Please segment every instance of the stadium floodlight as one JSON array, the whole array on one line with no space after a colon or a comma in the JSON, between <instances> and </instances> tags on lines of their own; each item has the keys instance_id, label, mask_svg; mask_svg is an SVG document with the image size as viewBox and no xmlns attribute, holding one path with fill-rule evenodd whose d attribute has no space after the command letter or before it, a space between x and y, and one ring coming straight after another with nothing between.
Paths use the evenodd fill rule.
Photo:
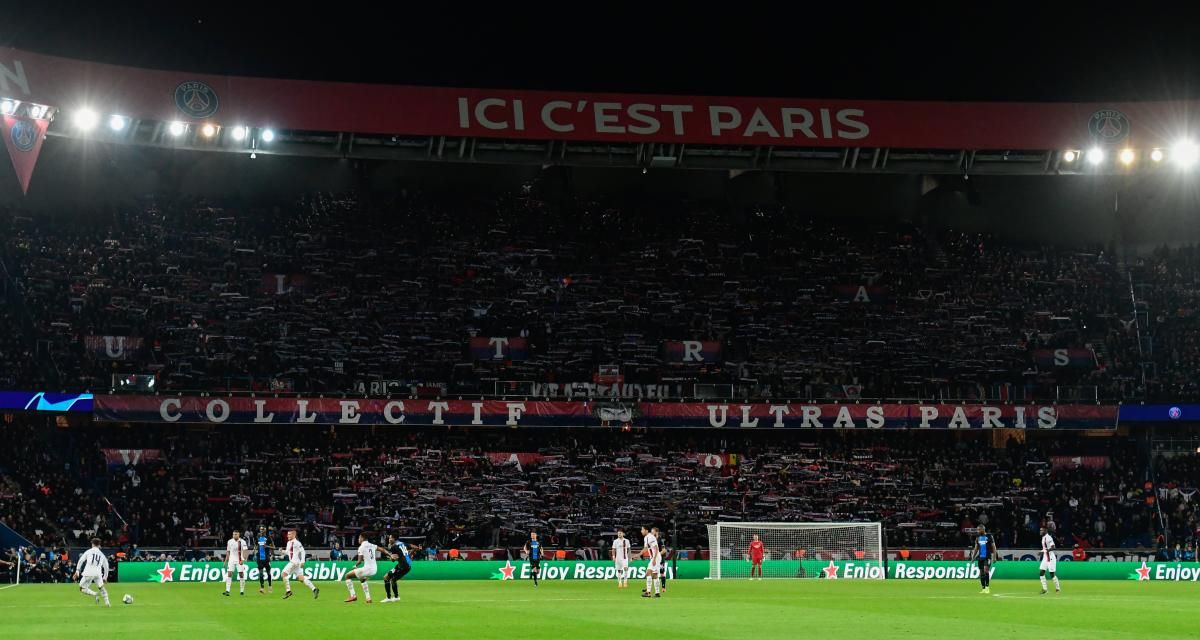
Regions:
<instances>
[{"instance_id":1,"label":"stadium floodlight","mask_svg":"<svg viewBox=\"0 0 1200 640\"><path fill-rule=\"evenodd\" d=\"M110 129L117 132L121 131L127 126L127 120L125 117L118 115L112 115L108 122Z\"/></svg>"},{"instance_id":2,"label":"stadium floodlight","mask_svg":"<svg viewBox=\"0 0 1200 640\"><path fill-rule=\"evenodd\" d=\"M1119 155L1119 159L1121 163L1127 166L1132 164L1135 160L1136 156L1135 152L1131 149L1126 148L1121 151Z\"/></svg>"},{"instance_id":3,"label":"stadium floodlight","mask_svg":"<svg viewBox=\"0 0 1200 640\"><path fill-rule=\"evenodd\" d=\"M1077 158L1077 152L1073 150L1068 150L1064 152L1062 157L1065 162L1069 163L1073 163Z\"/></svg>"},{"instance_id":4,"label":"stadium floodlight","mask_svg":"<svg viewBox=\"0 0 1200 640\"><path fill-rule=\"evenodd\" d=\"M183 122L179 121L174 121L170 123L168 130L171 135L177 137L181 136L186 130L186 126Z\"/></svg>"},{"instance_id":5,"label":"stadium floodlight","mask_svg":"<svg viewBox=\"0 0 1200 640\"><path fill-rule=\"evenodd\" d=\"M211 138L216 132L216 127L210 123L206 123L201 129L201 133L206 137Z\"/></svg>"},{"instance_id":6,"label":"stadium floodlight","mask_svg":"<svg viewBox=\"0 0 1200 640\"><path fill-rule=\"evenodd\" d=\"M1093 147L1087 151L1086 158L1089 163L1093 165L1099 165L1104 161L1105 155L1104 150L1098 147Z\"/></svg>"},{"instance_id":7,"label":"stadium floodlight","mask_svg":"<svg viewBox=\"0 0 1200 640\"><path fill-rule=\"evenodd\" d=\"M261 141L269 143L273 141L275 137L275 132L271 129L263 129L260 135Z\"/></svg>"},{"instance_id":8,"label":"stadium floodlight","mask_svg":"<svg viewBox=\"0 0 1200 640\"><path fill-rule=\"evenodd\" d=\"M14 113L19 103L15 101L6 99L0 102L0 113L3 113L5 115L10 115Z\"/></svg>"},{"instance_id":9,"label":"stadium floodlight","mask_svg":"<svg viewBox=\"0 0 1200 640\"><path fill-rule=\"evenodd\" d=\"M1196 164L1197 160L1200 160L1200 147L1190 140L1182 140L1173 146L1171 156L1173 161L1181 167L1188 168Z\"/></svg>"},{"instance_id":10,"label":"stadium floodlight","mask_svg":"<svg viewBox=\"0 0 1200 640\"><path fill-rule=\"evenodd\" d=\"M83 108L76 112L73 119L75 126L82 131L89 131L95 127L99 121L99 117L96 112L88 108Z\"/></svg>"},{"instance_id":11,"label":"stadium floodlight","mask_svg":"<svg viewBox=\"0 0 1200 640\"><path fill-rule=\"evenodd\" d=\"M1164 158L1164 152L1160 149L1156 148L1151 151L1150 157L1153 162L1161 162Z\"/></svg>"},{"instance_id":12,"label":"stadium floodlight","mask_svg":"<svg viewBox=\"0 0 1200 640\"><path fill-rule=\"evenodd\" d=\"M243 126L236 126L232 129L231 134L235 141L240 141L244 140L247 134L247 129Z\"/></svg>"},{"instance_id":13,"label":"stadium floodlight","mask_svg":"<svg viewBox=\"0 0 1200 640\"><path fill-rule=\"evenodd\" d=\"M257 157L256 153L255 152L251 152L250 157L250 159L256 159Z\"/></svg>"}]
</instances>

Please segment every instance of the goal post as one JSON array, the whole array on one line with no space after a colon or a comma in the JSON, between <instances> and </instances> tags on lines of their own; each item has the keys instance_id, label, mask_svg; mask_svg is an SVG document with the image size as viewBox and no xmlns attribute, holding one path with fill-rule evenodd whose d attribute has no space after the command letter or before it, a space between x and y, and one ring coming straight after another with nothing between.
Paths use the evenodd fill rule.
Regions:
<instances>
[{"instance_id":1,"label":"goal post","mask_svg":"<svg viewBox=\"0 0 1200 640\"><path fill-rule=\"evenodd\" d=\"M754 535L758 535L764 546L764 558L761 575L766 578L807 578L844 577L845 562L853 563L855 577L880 579L884 577L884 554L881 523L875 522L766 522L760 523L722 522L708 525L710 579L745 579L751 576L750 546Z\"/></svg>"}]
</instances>

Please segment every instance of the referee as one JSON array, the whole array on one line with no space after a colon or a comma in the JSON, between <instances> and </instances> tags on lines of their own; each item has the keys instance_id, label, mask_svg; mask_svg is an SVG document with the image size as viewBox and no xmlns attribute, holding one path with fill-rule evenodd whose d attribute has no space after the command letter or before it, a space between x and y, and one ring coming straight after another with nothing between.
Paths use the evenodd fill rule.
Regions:
<instances>
[{"instance_id":1,"label":"referee","mask_svg":"<svg viewBox=\"0 0 1200 640\"><path fill-rule=\"evenodd\" d=\"M264 593L264 581L273 594L273 586L272 582L270 561L274 553L274 548L273 543L267 535L267 529L265 525L260 525L258 530L257 545L257 549L255 555L256 562L259 573L260 588L259 593Z\"/></svg>"}]
</instances>

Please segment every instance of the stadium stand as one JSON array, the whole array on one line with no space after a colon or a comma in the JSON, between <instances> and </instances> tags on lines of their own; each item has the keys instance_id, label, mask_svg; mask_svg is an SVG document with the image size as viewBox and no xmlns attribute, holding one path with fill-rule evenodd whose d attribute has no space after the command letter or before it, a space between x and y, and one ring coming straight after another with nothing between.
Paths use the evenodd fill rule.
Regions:
<instances>
[{"instance_id":1,"label":"stadium stand","mask_svg":"<svg viewBox=\"0 0 1200 640\"><path fill-rule=\"evenodd\" d=\"M6 245L22 298L48 351L48 372L64 390L108 390L114 374L153 374L157 390L349 392L364 380L396 380L437 393L531 395L530 383L590 381L600 365L618 364L626 383L679 383L687 397L904 398L1091 401L1187 391L1185 369L1195 361L1195 328L1183 310L1170 313L1182 272L1162 259L1138 272L1143 308L1155 309L1160 347L1142 355L1130 297L1130 278L1102 249L1012 246L982 235L923 230L910 225L820 221L771 210L737 214L695 204L657 211L582 201L554 207L528 193L476 200L411 196L369 210L353 197L317 194L286 205L255 206L188 200L50 219L12 216ZM466 344L477 336L521 336L531 342L529 357L494 363L473 361ZM722 344L721 361L684 367L663 357L667 340L713 340ZM1068 367L1047 361L1048 349L1070 349Z\"/></svg>"},{"instance_id":2,"label":"stadium stand","mask_svg":"<svg viewBox=\"0 0 1200 640\"><path fill-rule=\"evenodd\" d=\"M133 559L131 545L175 551L177 558L214 546L233 529L296 527L313 547L348 542L360 531L392 532L435 548L487 549L515 555L530 528L548 532L548 546L587 554L616 528L651 519L685 541L703 540L703 525L716 519L753 521L851 519L883 521L891 547L969 547L969 529L984 522L1005 548L1036 547L1039 526L1052 522L1061 538L1091 548L1155 548L1165 525L1184 548L1196 537L1195 464L1160 458L1157 469L1149 470L1132 439L1040 434L993 449L990 434L940 432L756 434L726 434L560 430L422 430L373 432L367 428L284 430L229 428L178 430L168 427L57 429L19 421L6 429L15 446L0 455L7 491L19 499L5 501L2 522L33 537L39 548L75 547L94 534ZM159 457L131 466L105 459L102 449L161 450ZM14 454L39 444L41 455Z\"/></svg>"}]
</instances>

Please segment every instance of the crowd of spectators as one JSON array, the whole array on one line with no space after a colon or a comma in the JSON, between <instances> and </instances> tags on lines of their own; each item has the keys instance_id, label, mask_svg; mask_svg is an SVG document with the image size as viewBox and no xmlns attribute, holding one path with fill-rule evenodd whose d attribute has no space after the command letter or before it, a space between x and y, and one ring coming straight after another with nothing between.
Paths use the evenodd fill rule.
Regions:
<instances>
[{"instance_id":1,"label":"crowd of spectators","mask_svg":"<svg viewBox=\"0 0 1200 640\"><path fill-rule=\"evenodd\" d=\"M1200 370L1200 265L1200 247L1191 246L1178 248L1161 248L1131 264L1130 270L1147 334L1153 337L1143 358L1146 364L1151 395L1173 401L1200 401L1200 380L1195 373Z\"/></svg>"},{"instance_id":2,"label":"crowd of spectators","mask_svg":"<svg viewBox=\"0 0 1200 640\"><path fill-rule=\"evenodd\" d=\"M431 548L519 549L531 529L541 531L549 548L602 549L616 528L657 524L681 547L704 547L707 523L718 521L881 521L890 547L968 547L972 528L985 523L1003 548L1037 548L1039 526L1050 525L1064 546L1153 549L1166 542L1192 545L1197 530L1195 458L1161 459L1155 472L1148 468L1144 445L1135 438L1098 438L1036 433L994 444L991 433L922 432L722 434L694 431L419 429L380 432L364 427L298 429L233 427L180 430L172 427L58 429L20 422L5 429L14 446L0 453L0 472L8 488L0 521L29 537L38 548L77 547L93 535L134 558L139 548L170 549L174 558L220 545L234 530L297 529L309 546L352 545L358 532L392 533ZM104 458L103 449L136 449L142 457L136 466ZM39 455L15 454L37 447Z\"/></svg>"},{"instance_id":3,"label":"crowd of spectators","mask_svg":"<svg viewBox=\"0 0 1200 640\"><path fill-rule=\"evenodd\" d=\"M589 382L601 365L618 365L627 383L717 384L730 393L799 398L1115 399L1145 396L1137 329L1125 270L1101 249L1009 245L983 235L927 230L904 224L817 220L781 210L734 211L695 204L609 204L587 201L549 204L530 192L491 198L407 196L368 208L351 195L316 194L278 206L182 199L108 211L53 215L0 214L5 256L24 310L34 321L33 339L47 345L47 360L64 390L107 390L115 372L155 375L156 390L279 390L345 393L361 381L391 380L458 393L494 393L504 381L539 383ZM1177 389L1172 376L1190 375L1196 331L1166 329L1157 389ZM474 336L528 337L530 357L494 363L474 360L467 342ZM718 340L723 352L719 362L681 366L665 358L664 340ZM1047 348L1075 348L1086 354L1062 367L1034 356ZM88 336L127 337L106 343Z\"/></svg>"}]
</instances>

